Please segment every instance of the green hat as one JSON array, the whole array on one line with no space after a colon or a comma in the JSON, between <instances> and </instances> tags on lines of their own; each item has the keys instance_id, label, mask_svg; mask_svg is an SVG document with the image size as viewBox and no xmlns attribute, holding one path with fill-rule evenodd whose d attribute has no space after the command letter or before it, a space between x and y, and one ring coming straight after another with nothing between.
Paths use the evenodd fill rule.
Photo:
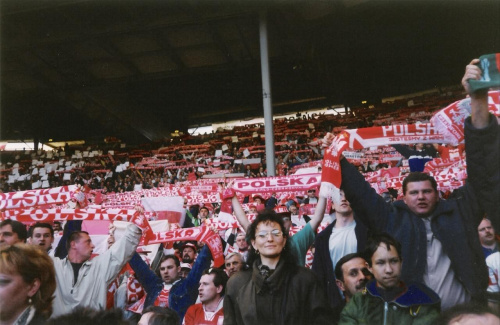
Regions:
<instances>
[{"instance_id":1,"label":"green hat","mask_svg":"<svg viewBox=\"0 0 500 325\"><path fill-rule=\"evenodd\" d=\"M477 90L488 89L494 87L500 87L500 52L495 54L490 54L484 55L479 58L480 61L478 65L482 71L482 78L479 80L469 80L469 84L472 92L476 92Z\"/></svg>"}]
</instances>

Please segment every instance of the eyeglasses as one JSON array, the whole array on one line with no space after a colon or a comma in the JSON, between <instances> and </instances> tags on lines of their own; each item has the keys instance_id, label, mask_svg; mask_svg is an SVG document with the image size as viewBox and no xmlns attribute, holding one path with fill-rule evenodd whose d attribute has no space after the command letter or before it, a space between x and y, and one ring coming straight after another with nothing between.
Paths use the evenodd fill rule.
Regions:
<instances>
[{"instance_id":1,"label":"eyeglasses","mask_svg":"<svg viewBox=\"0 0 500 325\"><path fill-rule=\"evenodd\" d=\"M263 231L256 233L257 237L263 239L268 238L268 235L271 234L273 238L278 238L282 237L283 234L282 231L281 231L277 229L274 229L268 232L264 231Z\"/></svg>"}]
</instances>

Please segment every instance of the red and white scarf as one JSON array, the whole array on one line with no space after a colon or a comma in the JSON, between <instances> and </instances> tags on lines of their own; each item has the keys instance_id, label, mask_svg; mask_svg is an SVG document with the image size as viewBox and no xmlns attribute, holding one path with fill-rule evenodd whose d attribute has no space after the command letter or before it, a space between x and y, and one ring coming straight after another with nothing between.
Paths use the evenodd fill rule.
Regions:
<instances>
[{"instance_id":1,"label":"red and white scarf","mask_svg":"<svg viewBox=\"0 0 500 325\"><path fill-rule=\"evenodd\" d=\"M320 192L321 196L328 197L335 199L339 199L339 189L342 181L341 177L340 160L342 152L348 148L355 149L360 149L373 146L378 146L395 144L434 143L455 143L456 141L463 140L463 123L470 110L470 100L466 99L458 101L439 111L433 117L433 122L439 121L437 127L430 123L404 124L345 130L334 138L330 146L326 149L323 161L322 180ZM500 117L500 100L498 91L490 91L488 103L490 112Z\"/></svg>"}]
</instances>

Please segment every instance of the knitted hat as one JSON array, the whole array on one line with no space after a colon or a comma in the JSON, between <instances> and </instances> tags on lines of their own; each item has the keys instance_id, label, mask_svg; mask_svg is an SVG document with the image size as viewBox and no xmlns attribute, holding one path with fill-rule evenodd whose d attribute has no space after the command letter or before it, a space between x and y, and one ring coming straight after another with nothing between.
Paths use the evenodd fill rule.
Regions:
<instances>
[{"instance_id":1,"label":"knitted hat","mask_svg":"<svg viewBox=\"0 0 500 325\"><path fill-rule=\"evenodd\" d=\"M469 84L472 92L476 92L477 90L493 88L494 87L500 87L500 52L495 54L491 54L483 55L479 58L480 62L478 64L482 71L482 78L479 80L469 80Z\"/></svg>"}]
</instances>

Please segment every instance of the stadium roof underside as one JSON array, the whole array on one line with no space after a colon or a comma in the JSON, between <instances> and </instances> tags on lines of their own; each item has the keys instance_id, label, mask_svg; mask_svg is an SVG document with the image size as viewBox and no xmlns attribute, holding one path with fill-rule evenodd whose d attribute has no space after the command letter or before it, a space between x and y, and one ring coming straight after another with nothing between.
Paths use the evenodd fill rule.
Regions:
<instances>
[{"instance_id":1,"label":"stadium roof underside","mask_svg":"<svg viewBox=\"0 0 500 325\"><path fill-rule=\"evenodd\" d=\"M259 47L259 12L267 9L272 96L277 112L300 110L333 104L349 104L459 83L466 62L478 55L500 51L500 1L364 1L360 0L288 1L209 0L155 1L50 0L4 0L0 2L1 38L1 139L17 139L36 138L42 140L100 139L112 135L128 142L142 142L168 137L173 130L185 130L191 126L263 115Z\"/></svg>"}]
</instances>

